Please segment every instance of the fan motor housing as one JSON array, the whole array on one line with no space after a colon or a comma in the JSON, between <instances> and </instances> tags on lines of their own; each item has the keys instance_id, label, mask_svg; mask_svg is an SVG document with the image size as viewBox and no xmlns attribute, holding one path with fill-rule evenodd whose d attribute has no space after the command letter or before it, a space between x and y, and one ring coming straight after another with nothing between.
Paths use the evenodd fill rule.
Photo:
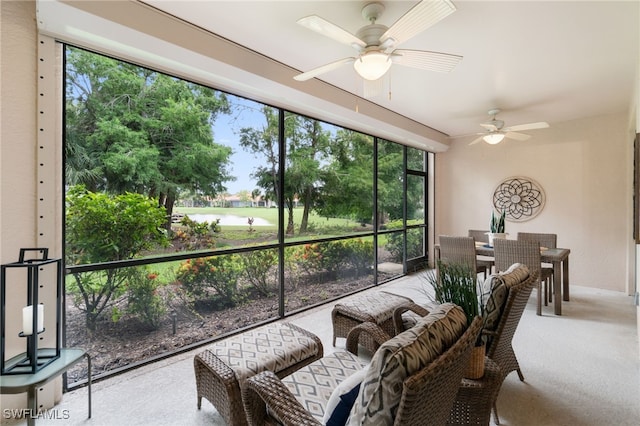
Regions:
<instances>
[{"instance_id":1,"label":"fan motor housing","mask_svg":"<svg viewBox=\"0 0 640 426\"><path fill-rule=\"evenodd\" d=\"M387 31L388 27L380 24L372 24L366 26L362 28L357 32L356 36L363 41L364 41L367 47L372 46L379 46L380 42L380 37Z\"/></svg>"},{"instance_id":2,"label":"fan motor housing","mask_svg":"<svg viewBox=\"0 0 640 426\"><path fill-rule=\"evenodd\" d=\"M504 125L504 121L502 120L495 120L495 119L488 123L489 124L494 125L498 130L502 129Z\"/></svg>"}]
</instances>

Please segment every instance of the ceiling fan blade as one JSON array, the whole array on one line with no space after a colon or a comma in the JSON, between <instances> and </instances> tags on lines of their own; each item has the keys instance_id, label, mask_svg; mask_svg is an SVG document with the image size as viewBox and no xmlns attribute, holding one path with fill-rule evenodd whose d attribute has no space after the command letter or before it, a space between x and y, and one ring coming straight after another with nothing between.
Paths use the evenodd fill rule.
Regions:
<instances>
[{"instance_id":1,"label":"ceiling fan blade","mask_svg":"<svg viewBox=\"0 0 640 426\"><path fill-rule=\"evenodd\" d=\"M526 134L514 132L512 131L508 131L505 133L505 137L508 138L517 140L521 141L528 140L531 136Z\"/></svg>"},{"instance_id":2,"label":"ceiling fan blade","mask_svg":"<svg viewBox=\"0 0 640 426\"><path fill-rule=\"evenodd\" d=\"M479 136L479 137L475 139L470 143L469 144L470 146L478 143L482 141L484 136Z\"/></svg>"},{"instance_id":3,"label":"ceiling fan blade","mask_svg":"<svg viewBox=\"0 0 640 426\"><path fill-rule=\"evenodd\" d=\"M520 125L510 126L504 129L506 131L513 131L532 130L546 128L550 127L548 123L544 122L535 122L537 123L532 123L524 124Z\"/></svg>"},{"instance_id":4,"label":"ceiling fan blade","mask_svg":"<svg viewBox=\"0 0 640 426\"><path fill-rule=\"evenodd\" d=\"M353 63L356 59L352 57L344 58L334 62L324 65L303 73L294 76L294 79L298 81L306 81L320 75L338 68L346 64Z\"/></svg>"},{"instance_id":5,"label":"ceiling fan blade","mask_svg":"<svg viewBox=\"0 0 640 426\"><path fill-rule=\"evenodd\" d=\"M462 60L462 56L444 53L417 50L397 49L391 54L392 62L402 65L426 70L446 73L452 71L458 63Z\"/></svg>"},{"instance_id":6,"label":"ceiling fan blade","mask_svg":"<svg viewBox=\"0 0 640 426\"><path fill-rule=\"evenodd\" d=\"M411 9L399 19L384 33L380 39L380 43L384 43L390 38L394 40L394 45L398 45L414 36L432 26L456 10L455 6L448 0L423 0Z\"/></svg>"},{"instance_id":7,"label":"ceiling fan blade","mask_svg":"<svg viewBox=\"0 0 640 426\"><path fill-rule=\"evenodd\" d=\"M495 124L491 123L480 123L480 126L484 128L489 131L497 131L499 130L497 126Z\"/></svg>"},{"instance_id":8,"label":"ceiling fan blade","mask_svg":"<svg viewBox=\"0 0 640 426\"><path fill-rule=\"evenodd\" d=\"M306 17L299 19L297 23L311 30L328 37L343 44L349 45L359 50L366 48L366 43L354 35L332 23L316 15L311 15Z\"/></svg>"}]
</instances>

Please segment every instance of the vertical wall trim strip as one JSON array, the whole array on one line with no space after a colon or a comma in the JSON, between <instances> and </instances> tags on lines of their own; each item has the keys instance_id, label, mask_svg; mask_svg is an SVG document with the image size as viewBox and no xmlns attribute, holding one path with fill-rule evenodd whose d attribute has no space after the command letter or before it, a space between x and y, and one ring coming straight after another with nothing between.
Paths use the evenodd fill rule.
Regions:
<instances>
[{"instance_id":1,"label":"vertical wall trim strip","mask_svg":"<svg viewBox=\"0 0 640 426\"><path fill-rule=\"evenodd\" d=\"M35 156L37 160L35 173L37 178L35 207L36 211L35 227L37 247L48 248L50 258L59 258L62 254L62 201L64 197L62 186L62 118L63 98L61 90L62 86L61 45L52 38L39 33L37 44L37 93L36 110L37 120ZM62 399L62 379L58 378L38 390L38 407L51 408ZM55 319L45 316L45 331L39 337L41 347L56 347L56 332ZM55 312L56 300L42 300L44 304L51 307L50 312ZM42 285L54 285L54 283L46 283Z\"/></svg>"},{"instance_id":2,"label":"vertical wall trim strip","mask_svg":"<svg viewBox=\"0 0 640 426\"><path fill-rule=\"evenodd\" d=\"M38 40L37 93L37 105L36 172L37 180L36 221L37 243L39 247L48 247L51 257L60 257L62 251L61 224L62 200L63 196L61 180L62 161L61 157L62 147L61 139L62 115L61 77L60 54L61 48L54 39L40 34Z\"/></svg>"}]
</instances>

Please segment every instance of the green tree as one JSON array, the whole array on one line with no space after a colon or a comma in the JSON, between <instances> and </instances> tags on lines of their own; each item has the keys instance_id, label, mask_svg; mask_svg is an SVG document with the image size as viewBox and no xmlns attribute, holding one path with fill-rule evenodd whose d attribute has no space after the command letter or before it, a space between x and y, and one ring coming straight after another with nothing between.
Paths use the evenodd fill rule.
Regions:
<instances>
[{"instance_id":1,"label":"green tree","mask_svg":"<svg viewBox=\"0 0 640 426\"><path fill-rule=\"evenodd\" d=\"M277 110L264 105L262 112L265 118L265 121L261 128L246 127L240 130L240 144L247 152L260 153L265 159L264 164L256 167L252 173L251 176L257 180L257 186L264 191L264 196L265 200L279 200L279 179L278 175L279 171L279 130Z\"/></svg>"},{"instance_id":2,"label":"green tree","mask_svg":"<svg viewBox=\"0 0 640 426\"><path fill-rule=\"evenodd\" d=\"M252 197L250 192L247 190L241 190L236 194L241 202L243 202L243 207L245 207L248 202L252 201Z\"/></svg>"},{"instance_id":3,"label":"green tree","mask_svg":"<svg viewBox=\"0 0 640 426\"><path fill-rule=\"evenodd\" d=\"M330 136L330 132L323 129L321 122L317 120L291 114L287 116L294 120L295 126L294 130L288 139L285 178L292 191L303 205L303 209L299 233L307 232L310 211L315 208L321 184L322 174L322 164L327 158Z\"/></svg>"},{"instance_id":4,"label":"green tree","mask_svg":"<svg viewBox=\"0 0 640 426\"><path fill-rule=\"evenodd\" d=\"M258 201L261 196L261 191L259 188L255 188L251 193L252 208L258 205Z\"/></svg>"},{"instance_id":5,"label":"green tree","mask_svg":"<svg viewBox=\"0 0 640 426\"><path fill-rule=\"evenodd\" d=\"M317 190L321 176L321 162L325 157L330 138L329 133L323 129L320 122L287 112L284 119L285 127L284 135L286 143L286 151L284 159L285 174L282 197L287 211L287 222L286 235L294 235L294 207L299 203L304 205L299 233L307 232L309 214L317 198ZM265 106L262 110L265 117L265 123L262 128L242 128L240 132L240 145L249 152L260 152L266 160L266 164L256 168L252 174L257 181L258 187L264 190L265 199L280 200L279 169L279 121L278 110Z\"/></svg>"},{"instance_id":6,"label":"green tree","mask_svg":"<svg viewBox=\"0 0 640 426\"><path fill-rule=\"evenodd\" d=\"M381 140L378 143L378 162L377 187L378 209L378 224L382 225L389 221L399 220L403 218L403 183L404 177L403 146L399 144L387 141Z\"/></svg>"},{"instance_id":7,"label":"green tree","mask_svg":"<svg viewBox=\"0 0 640 426\"><path fill-rule=\"evenodd\" d=\"M316 210L324 217L346 217L358 220L362 223L371 223L373 212L373 141L372 137L352 131L344 129L338 131L331 143L329 148L331 161L324 169L322 180L323 184L320 194L316 203Z\"/></svg>"},{"instance_id":8,"label":"green tree","mask_svg":"<svg viewBox=\"0 0 640 426\"><path fill-rule=\"evenodd\" d=\"M69 184L83 183L91 191L105 191L113 193L134 192L155 197L170 217L179 192L185 190L213 197L225 189L224 183L233 179L228 169L232 152L230 147L214 143L212 126L217 114L229 112L228 101L223 93L130 64L69 47L67 51L66 86L66 179Z\"/></svg>"},{"instance_id":9,"label":"green tree","mask_svg":"<svg viewBox=\"0 0 640 426\"><path fill-rule=\"evenodd\" d=\"M136 258L142 251L167 243L166 234L161 227L165 220L165 208L157 206L157 201L139 194L127 193L114 196L89 191L83 185L70 187L66 197L66 233L65 260L67 265L88 264ZM130 276L127 268L116 268L95 272L76 272L72 274L75 281L67 287L77 298L76 303L85 311L87 328L95 330L96 320L105 309L125 291L124 284Z\"/></svg>"}]
</instances>

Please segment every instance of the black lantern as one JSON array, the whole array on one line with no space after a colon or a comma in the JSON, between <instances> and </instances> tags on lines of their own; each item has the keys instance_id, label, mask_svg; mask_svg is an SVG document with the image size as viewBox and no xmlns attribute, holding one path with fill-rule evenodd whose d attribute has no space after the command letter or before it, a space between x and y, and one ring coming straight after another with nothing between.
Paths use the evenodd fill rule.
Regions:
<instances>
[{"instance_id":1,"label":"black lantern","mask_svg":"<svg viewBox=\"0 0 640 426\"><path fill-rule=\"evenodd\" d=\"M2 325L0 370L2 375L17 374L31 374L35 373L60 357L61 329L62 263L61 259L48 259L48 248L21 248L18 262L1 265L1 303ZM25 292L26 304L22 309L22 321L11 321L13 328L7 329L7 290ZM44 310L54 309L56 314L55 348L38 348L38 335L44 332ZM25 351L8 359L6 349L7 337L16 334L25 341ZM55 300L55 306L45 306L40 300ZM19 316L19 311L13 306L11 310L13 315ZM18 331L19 323L23 327Z\"/></svg>"}]
</instances>

